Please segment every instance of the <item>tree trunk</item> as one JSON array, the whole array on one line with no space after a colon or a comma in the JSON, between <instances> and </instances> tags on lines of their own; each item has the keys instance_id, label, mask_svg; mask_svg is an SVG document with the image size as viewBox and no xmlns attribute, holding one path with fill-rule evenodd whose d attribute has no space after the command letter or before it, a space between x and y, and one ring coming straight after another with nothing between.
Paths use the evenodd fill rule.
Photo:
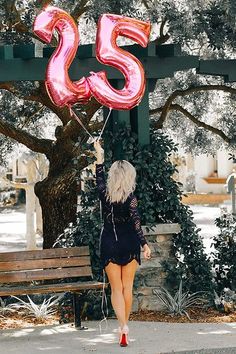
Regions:
<instances>
[{"instance_id":1,"label":"tree trunk","mask_svg":"<svg viewBox=\"0 0 236 354\"><path fill-rule=\"evenodd\" d=\"M35 192L39 199L42 210L43 226L43 248L51 248L59 235L63 232L70 222L74 222L76 220L77 188L77 184L75 178L75 172L73 171L67 171L55 177L49 177L49 176L42 181L37 183L35 187Z\"/></svg>"},{"instance_id":2,"label":"tree trunk","mask_svg":"<svg viewBox=\"0 0 236 354\"><path fill-rule=\"evenodd\" d=\"M81 170L87 165L87 161L84 159L75 165L74 161L75 155L75 142L71 140L58 138L52 148L49 158L49 169L48 176L43 180L35 184L35 193L39 199L42 210L43 228L43 248L51 248L60 234L68 227L69 223L76 221L77 199L77 182L76 178Z\"/></svg>"}]
</instances>

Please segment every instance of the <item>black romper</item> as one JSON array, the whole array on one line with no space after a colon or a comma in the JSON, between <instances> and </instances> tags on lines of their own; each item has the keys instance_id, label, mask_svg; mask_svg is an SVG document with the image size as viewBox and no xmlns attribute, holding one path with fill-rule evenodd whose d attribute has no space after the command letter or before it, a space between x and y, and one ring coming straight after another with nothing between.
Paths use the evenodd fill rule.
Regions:
<instances>
[{"instance_id":1,"label":"black romper","mask_svg":"<svg viewBox=\"0 0 236 354\"><path fill-rule=\"evenodd\" d=\"M140 254L141 250L140 246L144 246L147 242L142 232L140 218L137 208L137 198L132 194L130 194L125 202L112 203L107 200L106 195L106 187L104 171L104 164L96 164L96 182L102 206L102 215L104 223L100 237L100 254L103 270L109 262L115 263L121 265L126 265L134 259L136 259L139 264L141 264Z\"/></svg>"}]
</instances>

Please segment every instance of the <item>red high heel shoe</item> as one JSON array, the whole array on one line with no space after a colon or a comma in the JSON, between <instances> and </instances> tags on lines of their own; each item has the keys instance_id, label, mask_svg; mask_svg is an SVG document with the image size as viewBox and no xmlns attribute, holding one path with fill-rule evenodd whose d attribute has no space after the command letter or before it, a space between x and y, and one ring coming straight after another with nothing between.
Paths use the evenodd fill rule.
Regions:
<instances>
[{"instance_id":1,"label":"red high heel shoe","mask_svg":"<svg viewBox=\"0 0 236 354\"><path fill-rule=\"evenodd\" d=\"M120 333L120 338L119 342L120 346L124 347L128 345L128 337L129 329L127 325L124 325Z\"/></svg>"}]
</instances>

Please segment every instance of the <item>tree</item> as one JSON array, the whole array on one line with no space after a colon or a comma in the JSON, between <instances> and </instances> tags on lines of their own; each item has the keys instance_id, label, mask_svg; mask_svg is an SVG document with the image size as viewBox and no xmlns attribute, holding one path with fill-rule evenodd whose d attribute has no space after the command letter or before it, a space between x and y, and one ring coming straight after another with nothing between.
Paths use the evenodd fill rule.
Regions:
<instances>
[{"instance_id":1,"label":"tree","mask_svg":"<svg viewBox=\"0 0 236 354\"><path fill-rule=\"evenodd\" d=\"M35 193L39 198L43 213L44 248L51 247L58 235L63 231L67 224L75 219L77 196L77 190L76 175L88 164L81 150L81 145L86 138L85 133L77 123L71 119L69 108L58 108L50 101L43 82L27 83L1 83L1 108L0 133L24 145L33 151L45 154L49 161L49 172L47 178L35 185ZM3 20L1 26L1 39L3 43L32 42L35 36L32 32L32 21L37 9L51 1L31 2L4 1L1 6L1 12ZM35 120L41 120L45 113L50 111L56 114L59 123L55 128L55 140L45 139L35 127ZM90 122L100 105L93 99L83 110L84 114L77 112L85 124L92 131L97 128L97 121ZM77 5L72 6L71 14L76 21L86 10L87 1L82 1ZM73 159L79 156L78 165L74 166Z\"/></svg>"},{"instance_id":2,"label":"tree","mask_svg":"<svg viewBox=\"0 0 236 354\"><path fill-rule=\"evenodd\" d=\"M77 123L71 117L69 109L56 107L51 101L48 96L43 82L24 83L20 82L5 82L0 84L1 103L0 130L4 140L8 145L11 138L36 152L45 154L49 161L49 172L47 178L36 184L35 193L39 198L43 213L43 220L44 248L51 247L58 235L62 233L65 227L76 219L76 199L77 189L76 178L88 163L85 154L84 144L87 138L86 134ZM232 53L235 43L232 33L234 26L232 17L235 12L232 1L226 2L222 0L210 3L199 0L192 1L190 7L187 0L150 1L144 0L138 2L126 0L94 1L83 0L66 3L62 1L5 0L0 3L0 11L1 18L0 27L0 39L2 44L26 43L39 42L32 31L32 24L36 13L44 6L50 4L64 9L72 15L75 21L79 21L83 43L94 40L95 28L94 23L102 13L108 12L121 14L144 19L150 18L152 22L157 24L158 31L153 33L152 39L161 44L173 41L181 43L186 53L197 53L204 57L229 57ZM186 120L182 119L183 114L191 123L191 129L187 129L190 134L184 134L186 145L193 139L195 145L202 146L205 135L205 130L210 131L218 136L233 147L235 136L233 131L229 129L233 126L233 121L227 111L232 111L232 102L229 96L233 97L235 90L233 86L224 85L217 79L196 78L191 70L181 78L177 75L175 79L168 79L158 83L156 92L151 99L153 107L150 112L156 128L161 129L167 128L182 135L182 130L186 132ZM209 92L223 92L225 95L223 115L227 122L227 127L221 119L220 126L216 128L217 120L211 124L207 124L206 102L215 113L216 108L211 103L213 95ZM90 132L97 131L101 125L94 116L100 107L98 102L93 100L86 106L75 106L77 113ZM48 138L39 127L38 123L45 124L44 119L49 112L54 113L57 119L55 130L55 138ZM225 43L222 39L221 29L215 25L215 15L224 23ZM210 35L213 27L215 36ZM56 36L52 42L56 46ZM73 164L76 157L77 165ZM233 11L227 11L233 6ZM204 112L206 116L202 120ZM193 124L199 128L193 128ZM7 147L1 147L2 151ZM88 28L92 29L89 34Z\"/></svg>"},{"instance_id":3,"label":"tree","mask_svg":"<svg viewBox=\"0 0 236 354\"><path fill-rule=\"evenodd\" d=\"M163 84L158 85L152 99L153 108L150 113L154 120L157 129L163 129L176 136L186 150L193 152L212 152L224 145L233 151L235 147L234 108L235 84L225 84L221 77L201 76L191 70L185 73L177 73L174 78L165 80ZM161 36L156 40L163 43L169 42L180 43L186 54L197 55L202 59L234 59L235 41L235 22L236 10L234 2L230 0L226 1L217 0L209 2L198 0L189 2L184 0L178 1L169 0L162 2L144 0L143 2L153 21L157 22L161 18L160 30Z\"/></svg>"}]
</instances>

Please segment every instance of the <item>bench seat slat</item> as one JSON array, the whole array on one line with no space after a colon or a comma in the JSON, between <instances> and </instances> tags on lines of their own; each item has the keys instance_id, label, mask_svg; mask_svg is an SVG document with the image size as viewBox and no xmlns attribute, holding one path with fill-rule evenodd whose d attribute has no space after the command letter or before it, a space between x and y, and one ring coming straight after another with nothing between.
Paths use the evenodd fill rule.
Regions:
<instances>
[{"instance_id":1,"label":"bench seat slat","mask_svg":"<svg viewBox=\"0 0 236 354\"><path fill-rule=\"evenodd\" d=\"M0 254L0 262L13 261L20 261L34 259L41 259L65 257L82 256L88 256L90 255L88 246L83 246L79 247L63 248L45 249L41 250L25 251L9 252L5 252Z\"/></svg>"},{"instance_id":2,"label":"bench seat slat","mask_svg":"<svg viewBox=\"0 0 236 354\"><path fill-rule=\"evenodd\" d=\"M0 287L0 296L20 295L33 294L59 293L60 292L73 292L80 291L88 289L102 289L103 283L95 281L87 281L85 282L76 282L72 283L56 284L49 284L33 286L23 287L24 286L14 287ZM108 283L105 283L105 287L107 287Z\"/></svg>"},{"instance_id":3,"label":"bench seat slat","mask_svg":"<svg viewBox=\"0 0 236 354\"><path fill-rule=\"evenodd\" d=\"M61 268L66 267L81 266L90 265L90 257L88 256L83 256L79 257L63 258L43 259L41 260L39 259L35 260L15 261L0 262L0 275L2 271L6 272L24 270L42 269L49 268L56 268L60 267Z\"/></svg>"},{"instance_id":4,"label":"bench seat slat","mask_svg":"<svg viewBox=\"0 0 236 354\"><path fill-rule=\"evenodd\" d=\"M85 266L81 267L66 268L58 269L53 269L39 270L27 271L5 272L0 273L0 283L13 283L37 280L43 280L56 279L76 277L85 276L92 276L92 271L90 266Z\"/></svg>"}]
</instances>

